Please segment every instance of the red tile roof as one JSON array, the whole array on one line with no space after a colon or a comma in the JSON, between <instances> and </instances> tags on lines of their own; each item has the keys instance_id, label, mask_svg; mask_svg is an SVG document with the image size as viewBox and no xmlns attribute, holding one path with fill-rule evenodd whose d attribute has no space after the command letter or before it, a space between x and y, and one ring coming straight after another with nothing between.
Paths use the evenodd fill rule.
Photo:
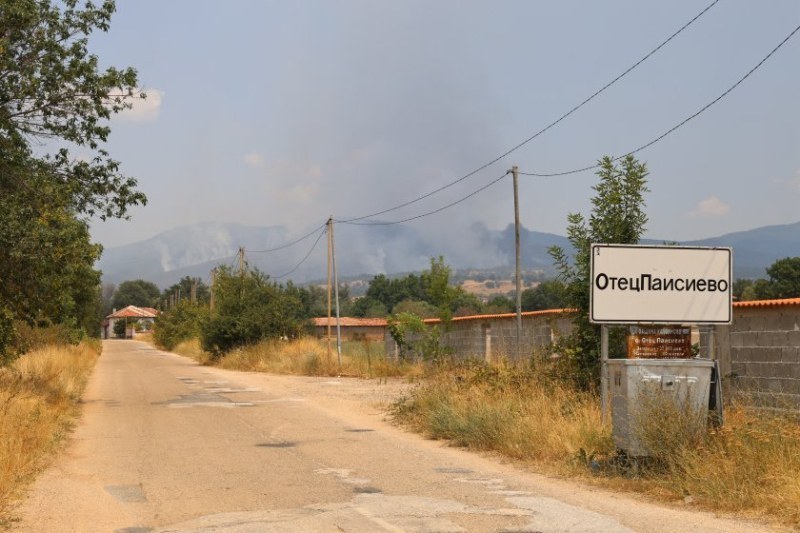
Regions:
<instances>
[{"instance_id":1,"label":"red tile roof","mask_svg":"<svg viewBox=\"0 0 800 533\"><path fill-rule=\"evenodd\" d=\"M154 318L159 314L158 310L151 308L142 308L130 305L107 316L106 319L127 318Z\"/></svg>"},{"instance_id":2,"label":"red tile roof","mask_svg":"<svg viewBox=\"0 0 800 533\"><path fill-rule=\"evenodd\" d=\"M749 308L750 307L767 307L790 306L800 305L800 298L790 298L788 299L780 299L764 300L748 301L736 302L732 305L735 307Z\"/></svg>"},{"instance_id":3,"label":"red tile roof","mask_svg":"<svg viewBox=\"0 0 800 533\"><path fill-rule=\"evenodd\" d=\"M800 298L734 302L733 306L738 308L792 306L800 306ZM387 326L387 320L379 318L362 318L340 317L340 325L344 327L363 326L383 327ZM516 313L504 313L502 314L490 314L454 317L452 322L478 320L505 319L512 319L516 317ZM574 313L577 309L557 309L523 312L521 317L548 316L555 316ZM327 317L313 319L316 326L327 326ZM428 318L423 321L430 324L441 323L441 318ZM335 327L335 318L331 317L331 325Z\"/></svg>"},{"instance_id":4,"label":"red tile roof","mask_svg":"<svg viewBox=\"0 0 800 533\"><path fill-rule=\"evenodd\" d=\"M460 321L479 320L502 319L511 319L516 317L516 313L505 313L501 314L490 314L478 315L455 317L450 320L454 322ZM552 309L550 310L530 311L521 313L522 318L538 316L559 315L567 314L575 312L575 309ZM424 319L424 323L437 323L441 322L441 319L437 318Z\"/></svg>"},{"instance_id":5,"label":"red tile roof","mask_svg":"<svg viewBox=\"0 0 800 533\"><path fill-rule=\"evenodd\" d=\"M386 319L380 318L364 318L340 317L339 322L341 327L386 327L387 323ZM328 321L327 317L323 317L319 318L313 318L314 325L320 327L325 327L328 325ZM336 322L336 317L331 317L330 325L335 328Z\"/></svg>"}]
</instances>

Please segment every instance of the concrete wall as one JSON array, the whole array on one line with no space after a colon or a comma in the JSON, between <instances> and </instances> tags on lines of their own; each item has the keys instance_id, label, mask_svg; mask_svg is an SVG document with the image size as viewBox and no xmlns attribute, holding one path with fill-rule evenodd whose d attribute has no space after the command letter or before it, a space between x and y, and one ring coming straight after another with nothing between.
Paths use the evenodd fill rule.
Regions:
<instances>
[{"instance_id":1,"label":"concrete wall","mask_svg":"<svg viewBox=\"0 0 800 533\"><path fill-rule=\"evenodd\" d=\"M498 360L505 357L514 358L517 352L517 329L515 317L495 317L488 318L477 317L466 320L455 320L443 331L442 340L444 345L450 347L459 358L481 359L488 361ZM521 355L527 357L535 353L542 353L560 334L569 332L571 328L571 320L561 314L544 314L532 316L524 316L522 320Z\"/></svg>"},{"instance_id":2,"label":"concrete wall","mask_svg":"<svg viewBox=\"0 0 800 533\"><path fill-rule=\"evenodd\" d=\"M456 317L445 326L437 321L427 321L430 326L439 326L441 334L441 343L452 350L459 360L474 359L493 361L506 357L512 358L516 356L516 341L517 337L516 316L512 315L489 315L470 317ZM560 335L569 333L571 326L571 317L560 312L547 311L536 313L524 313L522 320L522 335L521 352L523 358L536 353L542 353ZM386 353L391 357L399 356L398 348L387 332L386 341Z\"/></svg>"},{"instance_id":3,"label":"concrete wall","mask_svg":"<svg viewBox=\"0 0 800 533\"><path fill-rule=\"evenodd\" d=\"M766 407L800 408L800 305L774 305L734 305L734 319L731 326L718 326L714 332L715 347L720 363L724 382L732 391L750 393L755 401Z\"/></svg>"},{"instance_id":4,"label":"concrete wall","mask_svg":"<svg viewBox=\"0 0 800 533\"><path fill-rule=\"evenodd\" d=\"M742 392L752 395L753 400L766 407L800 409L800 299L795 300L734 304L733 323L729 326L699 326L700 356L719 359L726 394ZM453 319L446 329L442 324L442 343L452 349L457 358L493 361L505 356L512 357L516 354L516 323L514 315L488 315ZM560 335L567 335L571 329L571 316L558 312L526 313L522 320L523 357L542 352ZM386 352L390 357L398 355L397 346L387 333Z\"/></svg>"}]
</instances>

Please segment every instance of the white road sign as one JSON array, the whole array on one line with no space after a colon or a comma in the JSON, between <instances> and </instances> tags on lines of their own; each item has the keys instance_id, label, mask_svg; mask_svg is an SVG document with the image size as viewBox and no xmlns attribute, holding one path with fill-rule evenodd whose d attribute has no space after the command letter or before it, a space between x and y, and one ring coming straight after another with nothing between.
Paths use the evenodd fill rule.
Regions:
<instances>
[{"instance_id":1,"label":"white road sign","mask_svg":"<svg viewBox=\"0 0 800 533\"><path fill-rule=\"evenodd\" d=\"M732 319L732 293L731 289L732 253L731 248L712 248L663 246L592 244L590 271L590 321L597 323L612 323L701 324L730 323Z\"/></svg>"}]
</instances>

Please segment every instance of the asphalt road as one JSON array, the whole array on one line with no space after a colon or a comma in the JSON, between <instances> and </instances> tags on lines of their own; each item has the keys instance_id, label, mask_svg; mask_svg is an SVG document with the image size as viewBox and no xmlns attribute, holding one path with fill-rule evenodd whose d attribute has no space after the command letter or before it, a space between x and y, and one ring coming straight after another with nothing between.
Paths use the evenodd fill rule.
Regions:
<instances>
[{"instance_id":1,"label":"asphalt road","mask_svg":"<svg viewBox=\"0 0 800 533\"><path fill-rule=\"evenodd\" d=\"M84 397L84 414L64 454L38 479L21 508L20 531L58 531L135 533L152 531L243 532L400 532L520 531L539 532L738 532L768 531L762 525L723 519L676 505L668 507L524 472L506 464L406 433L386 423L379 405L397 396L406 385L363 380L287 377L226 371L200 366L185 358L163 352L137 341L107 341Z\"/></svg>"}]
</instances>

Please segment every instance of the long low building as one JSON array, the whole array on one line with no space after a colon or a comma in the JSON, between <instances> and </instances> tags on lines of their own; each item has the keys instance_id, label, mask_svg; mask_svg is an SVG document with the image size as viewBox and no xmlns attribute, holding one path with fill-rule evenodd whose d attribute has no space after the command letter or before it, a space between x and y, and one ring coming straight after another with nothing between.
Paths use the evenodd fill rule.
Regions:
<instances>
[{"instance_id":1,"label":"long low building","mask_svg":"<svg viewBox=\"0 0 800 533\"><path fill-rule=\"evenodd\" d=\"M344 340L357 340L384 341L387 331L387 320L382 318L365 318L339 317L339 326L341 335ZM328 325L330 324L330 328L331 336L335 337L337 320L335 317L331 317L329 322L327 317L313 318L315 336L319 338L325 338L328 334Z\"/></svg>"}]
</instances>

